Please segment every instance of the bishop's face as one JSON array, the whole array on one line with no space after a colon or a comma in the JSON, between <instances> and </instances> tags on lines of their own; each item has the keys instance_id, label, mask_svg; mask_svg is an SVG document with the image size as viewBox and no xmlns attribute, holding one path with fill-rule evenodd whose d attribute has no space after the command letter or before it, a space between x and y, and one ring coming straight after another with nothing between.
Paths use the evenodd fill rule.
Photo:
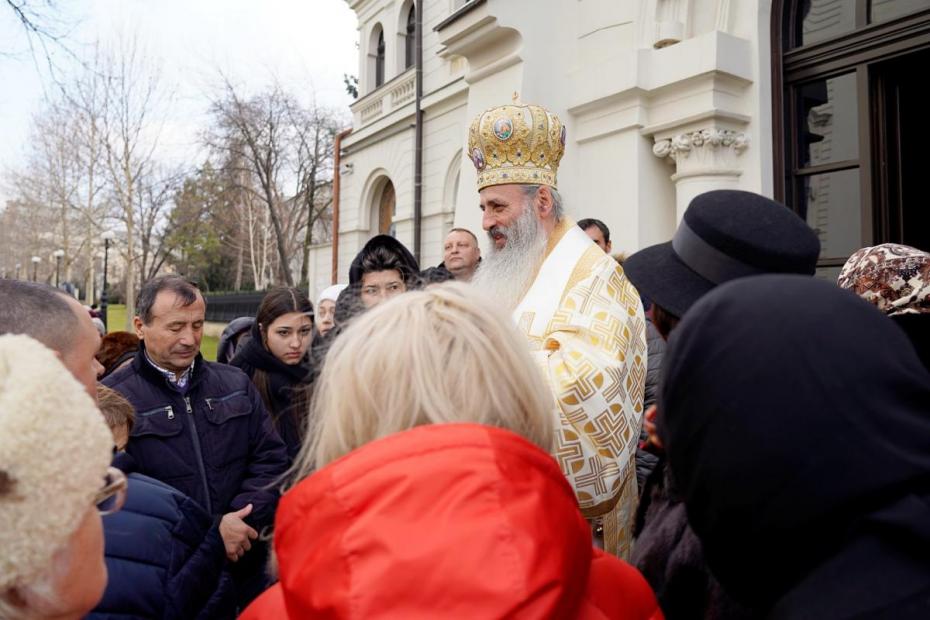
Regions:
<instances>
[{"instance_id":1,"label":"bishop's face","mask_svg":"<svg viewBox=\"0 0 930 620\"><path fill-rule=\"evenodd\" d=\"M506 246L512 234L512 227L524 214L527 209L533 210L533 201L529 199L522 186L515 184L497 185L484 188L479 191L480 207L483 213L482 226L487 233L494 248L500 250Z\"/></svg>"},{"instance_id":2,"label":"bishop's face","mask_svg":"<svg viewBox=\"0 0 930 620\"><path fill-rule=\"evenodd\" d=\"M541 220L537 213L536 202L520 185L502 185L485 188L480 191L481 207L483 211L483 226L492 243L485 259L480 265L472 282L503 307L513 310L528 288L545 257L548 237Z\"/></svg>"}]
</instances>

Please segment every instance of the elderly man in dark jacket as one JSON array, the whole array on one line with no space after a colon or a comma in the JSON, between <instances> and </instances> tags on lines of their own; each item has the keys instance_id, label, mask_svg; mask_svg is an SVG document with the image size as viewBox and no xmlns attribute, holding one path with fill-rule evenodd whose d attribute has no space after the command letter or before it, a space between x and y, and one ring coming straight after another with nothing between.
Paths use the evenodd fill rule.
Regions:
<instances>
[{"instance_id":1,"label":"elderly man in dark jacket","mask_svg":"<svg viewBox=\"0 0 930 620\"><path fill-rule=\"evenodd\" d=\"M205 361L199 352L205 314L205 302L197 287L182 277L169 274L147 282L140 292L133 326L142 343L133 363L110 376L103 383L123 394L137 410L137 420L125 450L135 470L175 487L202 505L218 525L236 584L241 607L264 589L264 545L255 545L259 529L272 524L279 493L276 484L287 467L286 450L249 378L237 368Z\"/></svg>"}]
</instances>

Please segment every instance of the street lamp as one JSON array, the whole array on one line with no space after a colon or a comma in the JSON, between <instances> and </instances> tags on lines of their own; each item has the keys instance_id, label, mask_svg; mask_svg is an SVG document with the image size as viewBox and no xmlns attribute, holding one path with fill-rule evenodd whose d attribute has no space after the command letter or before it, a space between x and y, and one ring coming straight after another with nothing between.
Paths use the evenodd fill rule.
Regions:
<instances>
[{"instance_id":1,"label":"street lamp","mask_svg":"<svg viewBox=\"0 0 930 620\"><path fill-rule=\"evenodd\" d=\"M105 327L108 327L107 307L108 303L108 286L107 282L108 272L108 254L110 242L114 239L115 235L112 231L106 231L100 236L104 243L104 258L103 281L101 296L101 319Z\"/></svg>"},{"instance_id":2,"label":"street lamp","mask_svg":"<svg viewBox=\"0 0 930 620\"><path fill-rule=\"evenodd\" d=\"M31 261L33 265L32 281L36 283L37 277L37 266L40 261L41 263L41 258L38 256L32 256Z\"/></svg>"},{"instance_id":3,"label":"street lamp","mask_svg":"<svg viewBox=\"0 0 930 620\"><path fill-rule=\"evenodd\" d=\"M62 257L65 255L65 251L63 249L59 249L54 251L52 255L56 260L56 266L55 285L57 289L59 287L60 277L60 266Z\"/></svg>"}]
</instances>

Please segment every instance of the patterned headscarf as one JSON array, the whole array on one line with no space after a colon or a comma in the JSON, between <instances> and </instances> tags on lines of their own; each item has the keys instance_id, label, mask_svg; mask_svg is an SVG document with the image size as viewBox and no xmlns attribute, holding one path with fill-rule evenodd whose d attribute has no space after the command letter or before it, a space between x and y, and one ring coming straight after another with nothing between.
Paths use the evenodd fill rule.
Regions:
<instances>
[{"instance_id":1,"label":"patterned headscarf","mask_svg":"<svg viewBox=\"0 0 930 620\"><path fill-rule=\"evenodd\" d=\"M903 245L889 243L876 246L863 248L853 254L845 264L838 279L839 286L852 291L873 304L889 316L930 313L930 253Z\"/></svg>"}]
</instances>

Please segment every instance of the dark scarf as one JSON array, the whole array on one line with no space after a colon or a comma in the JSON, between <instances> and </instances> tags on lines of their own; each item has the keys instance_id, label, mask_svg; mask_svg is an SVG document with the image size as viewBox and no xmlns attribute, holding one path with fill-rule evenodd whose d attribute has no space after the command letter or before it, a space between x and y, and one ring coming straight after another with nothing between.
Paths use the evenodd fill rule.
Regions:
<instances>
[{"instance_id":1,"label":"dark scarf","mask_svg":"<svg viewBox=\"0 0 930 620\"><path fill-rule=\"evenodd\" d=\"M289 365L282 362L264 347L259 324L255 323L251 329L251 338L244 344L230 363L241 369L254 380L255 370L265 371L269 385L269 394L271 402L266 404L279 432L287 445L291 455L296 454L302 434L302 428L298 420L304 417L291 410L292 401L296 391L311 382L313 377L308 357L304 357L299 364Z\"/></svg>"},{"instance_id":2,"label":"dark scarf","mask_svg":"<svg viewBox=\"0 0 930 620\"><path fill-rule=\"evenodd\" d=\"M382 234L371 238L355 257L350 266L349 273L349 285L360 285L363 275L363 265L365 258L377 249L384 249L398 257L400 274L410 289L419 273L419 266L415 258L405 246L392 236Z\"/></svg>"},{"instance_id":3,"label":"dark scarf","mask_svg":"<svg viewBox=\"0 0 930 620\"><path fill-rule=\"evenodd\" d=\"M688 521L701 540L709 566L728 593L745 604L780 618L811 617L841 618L882 613L901 618L930 617L930 427L930 378L904 334L870 304L826 282L798 276L759 276L725 284L698 301L672 335L663 365L659 424L672 472L687 506Z\"/></svg>"}]
</instances>

